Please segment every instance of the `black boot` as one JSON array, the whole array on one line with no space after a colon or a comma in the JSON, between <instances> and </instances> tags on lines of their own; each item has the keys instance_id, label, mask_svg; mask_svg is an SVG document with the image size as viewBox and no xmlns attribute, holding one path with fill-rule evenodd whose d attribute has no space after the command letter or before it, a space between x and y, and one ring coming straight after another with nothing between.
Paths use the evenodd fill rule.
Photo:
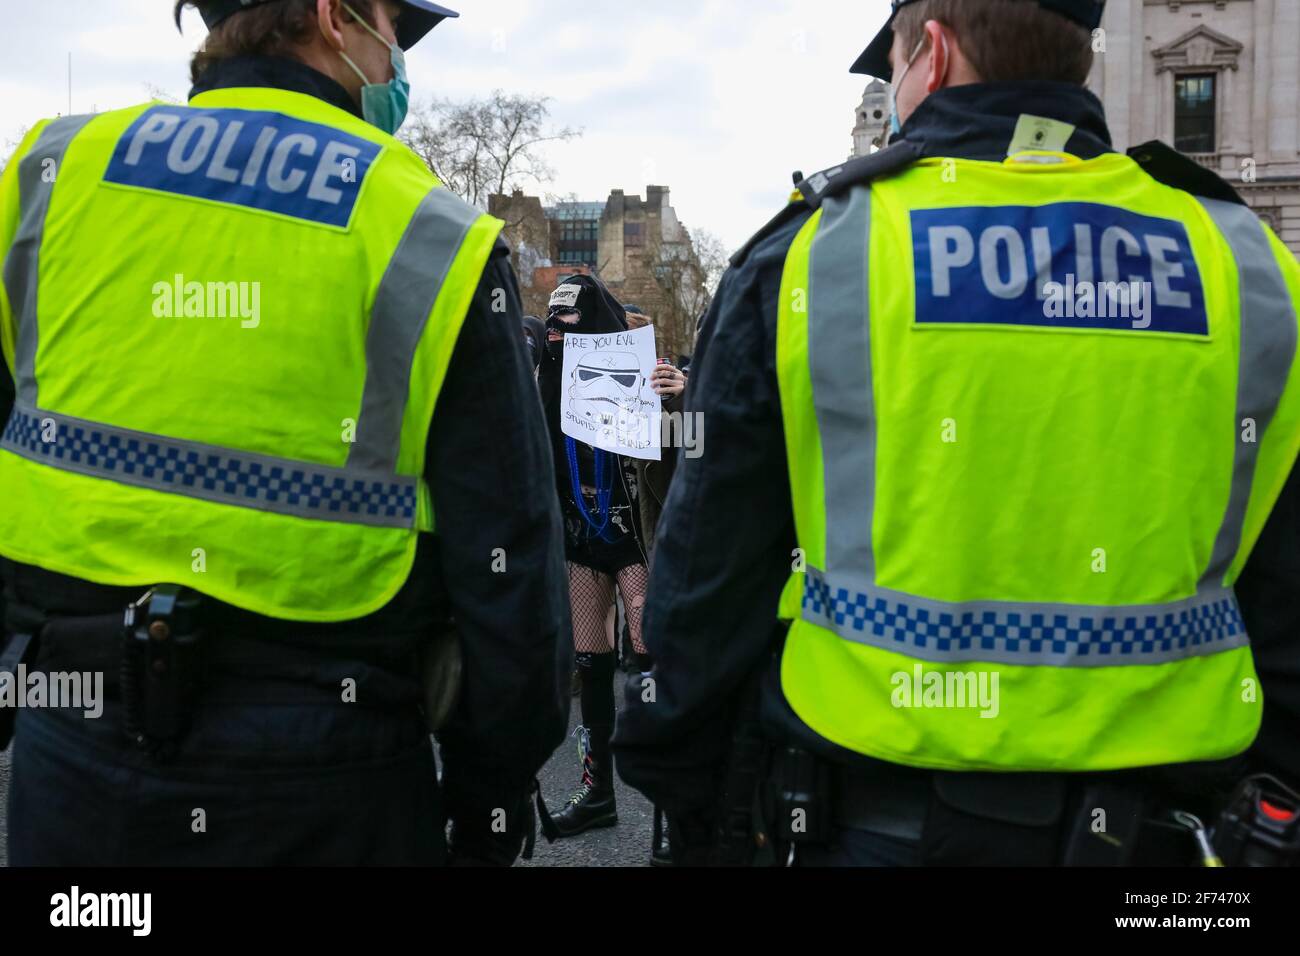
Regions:
<instances>
[{"instance_id":1,"label":"black boot","mask_svg":"<svg viewBox=\"0 0 1300 956\"><path fill-rule=\"evenodd\" d=\"M674 866L670 850L668 829L664 812L656 806L653 812L652 849L650 863L651 867L669 867Z\"/></svg>"},{"instance_id":2,"label":"black boot","mask_svg":"<svg viewBox=\"0 0 1300 956\"><path fill-rule=\"evenodd\" d=\"M608 732L601 740L585 727L579 727L578 732L583 769L582 783L566 805L553 815L553 820L561 838L576 836L590 829L612 827L618 823L615 801L612 766Z\"/></svg>"}]
</instances>

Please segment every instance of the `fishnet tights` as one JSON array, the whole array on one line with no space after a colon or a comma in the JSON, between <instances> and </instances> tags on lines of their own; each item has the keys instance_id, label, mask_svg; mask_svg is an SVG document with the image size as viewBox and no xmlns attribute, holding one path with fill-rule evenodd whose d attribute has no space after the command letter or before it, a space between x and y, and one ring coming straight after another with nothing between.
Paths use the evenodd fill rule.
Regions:
<instances>
[{"instance_id":1,"label":"fishnet tights","mask_svg":"<svg viewBox=\"0 0 1300 956\"><path fill-rule=\"evenodd\" d=\"M568 566L574 644L576 653L599 654L608 653L614 649L610 644L606 628L606 620L614 604L615 579L610 576L570 562ZM647 650L642 639L642 619L648 582L647 567L638 564L620 570L616 575L617 585L622 598L633 648L637 654L646 654Z\"/></svg>"}]
</instances>

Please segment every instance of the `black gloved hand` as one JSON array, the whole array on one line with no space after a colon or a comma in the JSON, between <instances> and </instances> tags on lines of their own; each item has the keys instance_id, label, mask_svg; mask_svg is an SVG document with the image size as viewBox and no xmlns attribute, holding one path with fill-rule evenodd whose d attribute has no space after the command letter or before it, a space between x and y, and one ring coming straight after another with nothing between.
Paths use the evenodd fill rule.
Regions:
<instances>
[{"instance_id":1,"label":"black gloved hand","mask_svg":"<svg viewBox=\"0 0 1300 956\"><path fill-rule=\"evenodd\" d=\"M710 866L713 860L718 838L713 813L704 811L696 811L688 813L675 813L671 810L666 813L669 836L669 848L674 866L683 867Z\"/></svg>"},{"instance_id":2,"label":"black gloved hand","mask_svg":"<svg viewBox=\"0 0 1300 956\"><path fill-rule=\"evenodd\" d=\"M475 866L508 867L513 865L527 844L530 856L535 832L536 821L530 794L524 794L508 807L455 807L450 814L452 823L449 835L449 866Z\"/></svg>"}]
</instances>

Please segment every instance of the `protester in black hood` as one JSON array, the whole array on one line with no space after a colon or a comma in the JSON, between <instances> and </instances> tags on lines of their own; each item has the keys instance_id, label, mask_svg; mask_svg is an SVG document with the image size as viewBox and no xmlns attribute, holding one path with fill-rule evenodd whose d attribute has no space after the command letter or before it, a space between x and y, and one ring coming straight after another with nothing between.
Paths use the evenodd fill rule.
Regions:
<instances>
[{"instance_id":1,"label":"protester in black hood","mask_svg":"<svg viewBox=\"0 0 1300 956\"><path fill-rule=\"evenodd\" d=\"M530 363L534 373L537 373L546 348L547 334L545 323L539 317L532 315L525 315L522 321L525 340L529 350Z\"/></svg>"},{"instance_id":2,"label":"protester in black hood","mask_svg":"<svg viewBox=\"0 0 1300 956\"><path fill-rule=\"evenodd\" d=\"M636 473L631 461L564 435L561 425L564 337L568 334L620 333L628 329L624 309L597 278L581 275L568 278L552 294L547 324L548 344L538 375L554 452L558 489L564 517L573 631L577 663L581 673L581 726L579 734L583 773L580 788L553 818L561 836L572 836L593 828L617 824L610 745L615 717L613 686L617 658L607 636L606 621L614 601L615 585L622 597L634 648L644 672L650 668L640 630L648 578L646 551L641 537Z\"/></svg>"}]
</instances>

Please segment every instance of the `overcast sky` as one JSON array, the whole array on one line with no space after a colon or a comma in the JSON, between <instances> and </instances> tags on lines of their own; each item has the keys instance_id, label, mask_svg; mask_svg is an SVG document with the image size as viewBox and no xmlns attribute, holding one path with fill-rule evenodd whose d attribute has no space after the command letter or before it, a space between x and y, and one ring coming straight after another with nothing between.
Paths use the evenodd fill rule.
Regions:
<instances>
[{"instance_id":1,"label":"overcast sky","mask_svg":"<svg viewBox=\"0 0 1300 956\"><path fill-rule=\"evenodd\" d=\"M555 124L583 127L582 139L549 150L558 178L547 190L602 201L613 187L643 195L648 183L670 186L674 205L685 224L717 233L730 248L738 246L784 204L795 168L809 173L844 160L850 151L852 121L866 81L846 71L887 15L888 0L586 0L572 4L545 0L444 0L462 16L443 23L407 56L415 97L467 97L497 89L551 97ZM185 97L188 58L205 33L196 13L188 12L182 37L170 22L171 0L0 0L5 15L0 37L0 144L40 118L68 112L68 53L72 54L72 111L109 110L145 101L151 86Z\"/></svg>"}]
</instances>

